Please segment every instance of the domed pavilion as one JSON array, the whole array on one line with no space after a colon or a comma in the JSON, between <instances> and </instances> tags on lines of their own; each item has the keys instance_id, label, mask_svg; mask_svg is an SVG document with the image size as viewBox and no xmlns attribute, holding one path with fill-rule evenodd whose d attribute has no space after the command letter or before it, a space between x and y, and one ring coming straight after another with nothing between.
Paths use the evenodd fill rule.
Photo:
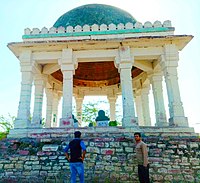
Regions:
<instances>
[{"instance_id":1,"label":"domed pavilion","mask_svg":"<svg viewBox=\"0 0 200 183\"><path fill-rule=\"evenodd\" d=\"M120 94L122 97L122 108L123 112L122 127L140 129L151 126L151 122L149 100L149 94L150 88L152 89L154 104L155 112L156 126L160 128L169 127L175 127L189 129L180 95L177 70L179 58L179 52L189 43L193 36L189 35L174 35L175 29L169 20L163 22L157 21L152 23L148 21L143 24L136 20L132 15L125 11L112 6L100 4L88 4L71 10L62 15L54 24L51 28L26 28L22 37L23 41L19 42L9 43L8 47L15 55L19 59L20 63L22 77L20 98L17 117L14 126L13 134L19 134L24 135L23 129L42 129L42 110L44 90L46 94L46 129L55 127L64 128L73 128L74 122L72 115L72 98L74 97L76 102L77 118L81 125L82 104L85 96L107 96L110 106L110 120L115 120L116 100ZM163 93L163 82L166 86L168 99L168 109L165 109ZM34 94L34 108L31 121L30 118L30 106L32 93ZM62 117L58 120L58 105L62 98ZM166 116L166 110L169 110L169 120ZM35 92L32 91L32 84L34 83Z\"/></svg>"}]
</instances>

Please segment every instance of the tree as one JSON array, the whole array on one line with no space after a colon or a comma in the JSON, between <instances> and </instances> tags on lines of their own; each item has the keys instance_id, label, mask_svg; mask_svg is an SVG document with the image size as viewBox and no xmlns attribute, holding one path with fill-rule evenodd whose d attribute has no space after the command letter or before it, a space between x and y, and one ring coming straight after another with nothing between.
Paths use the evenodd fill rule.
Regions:
<instances>
[{"instance_id":1,"label":"tree","mask_svg":"<svg viewBox=\"0 0 200 183\"><path fill-rule=\"evenodd\" d=\"M95 119L98 114L98 107L97 109L98 103L93 103L89 102L88 104L83 104L82 117L82 122L83 122L89 125L89 123L91 123L95 122Z\"/></svg>"},{"instance_id":2,"label":"tree","mask_svg":"<svg viewBox=\"0 0 200 183\"><path fill-rule=\"evenodd\" d=\"M5 138L8 133L9 133L10 129L14 128L13 127L13 125L15 118L16 117L12 116L9 114L8 118L7 118L2 115L0 117L0 139Z\"/></svg>"},{"instance_id":3,"label":"tree","mask_svg":"<svg viewBox=\"0 0 200 183\"><path fill-rule=\"evenodd\" d=\"M83 103L82 110L82 121L83 127L85 123L87 127L90 123L94 123L96 118L98 115L98 111L100 110L104 110L107 116L110 118L109 113L109 104L107 99L105 98L107 97L93 97L86 101L87 102ZM116 101L116 120L118 125L121 125L122 114L121 99L120 97L117 103Z\"/></svg>"},{"instance_id":4,"label":"tree","mask_svg":"<svg viewBox=\"0 0 200 183\"><path fill-rule=\"evenodd\" d=\"M108 114L108 103L109 102L100 100L96 100L92 102L90 101L84 104L83 103L82 112L82 122L86 124L87 126L91 123L94 123L96 118L98 115L98 111L103 109L105 112L107 116Z\"/></svg>"}]
</instances>

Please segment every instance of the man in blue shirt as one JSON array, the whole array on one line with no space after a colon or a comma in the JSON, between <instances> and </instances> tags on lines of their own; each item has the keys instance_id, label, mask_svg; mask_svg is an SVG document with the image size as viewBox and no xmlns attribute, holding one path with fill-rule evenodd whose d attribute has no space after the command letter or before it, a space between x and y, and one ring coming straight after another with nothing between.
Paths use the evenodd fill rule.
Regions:
<instances>
[{"instance_id":1,"label":"man in blue shirt","mask_svg":"<svg viewBox=\"0 0 200 183\"><path fill-rule=\"evenodd\" d=\"M76 174L78 173L80 181L80 183L84 183L84 168L83 161L85 157L86 151L86 147L84 143L80 138L81 136L81 132L79 131L75 131L74 134L75 138L68 144L64 150L67 159L70 163L71 181L71 183L76 183ZM69 157L68 150L70 150L70 155Z\"/></svg>"}]
</instances>

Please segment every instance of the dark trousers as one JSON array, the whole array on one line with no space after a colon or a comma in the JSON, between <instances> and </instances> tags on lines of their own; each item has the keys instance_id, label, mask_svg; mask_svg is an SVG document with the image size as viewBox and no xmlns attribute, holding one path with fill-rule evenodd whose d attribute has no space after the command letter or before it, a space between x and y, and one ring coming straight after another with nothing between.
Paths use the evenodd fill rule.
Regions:
<instances>
[{"instance_id":1,"label":"dark trousers","mask_svg":"<svg viewBox=\"0 0 200 183\"><path fill-rule=\"evenodd\" d=\"M149 174L149 165L146 167L145 167L142 165L138 165L138 174L140 183L150 183Z\"/></svg>"}]
</instances>

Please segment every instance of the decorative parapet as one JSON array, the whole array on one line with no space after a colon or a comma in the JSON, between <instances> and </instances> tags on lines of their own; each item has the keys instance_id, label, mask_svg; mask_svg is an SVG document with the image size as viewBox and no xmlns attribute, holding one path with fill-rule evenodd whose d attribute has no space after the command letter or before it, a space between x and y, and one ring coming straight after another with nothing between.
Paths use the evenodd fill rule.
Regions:
<instances>
[{"instance_id":1,"label":"decorative parapet","mask_svg":"<svg viewBox=\"0 0 200 183\"><path fill-rule=\"evenodd\" d=\"M142 33L161 32L172 32L171 35L172 35L174 30L176 30L171 25L171 21L167 20L163 22L163 24L159 21L155 21L152 25L152 23L148 21L143 24L139 22L134 23L136 24L130 23L130 22L125 24L121 23L117 25L113 24L108 24L110 25L103 24L99 25L95 24L91 26L87 25L82 26L78 25L74 27L70 26L65 27L67 28L61 27L58 28L52 27L49 30L45 27L40 30L41 29L35 28L31 29L27 28L24 31L24 35L21 37L24 39L39 38L60 37L81 36L97 35L114 34L138 33Z\"/></svg>"}]
</instances>

